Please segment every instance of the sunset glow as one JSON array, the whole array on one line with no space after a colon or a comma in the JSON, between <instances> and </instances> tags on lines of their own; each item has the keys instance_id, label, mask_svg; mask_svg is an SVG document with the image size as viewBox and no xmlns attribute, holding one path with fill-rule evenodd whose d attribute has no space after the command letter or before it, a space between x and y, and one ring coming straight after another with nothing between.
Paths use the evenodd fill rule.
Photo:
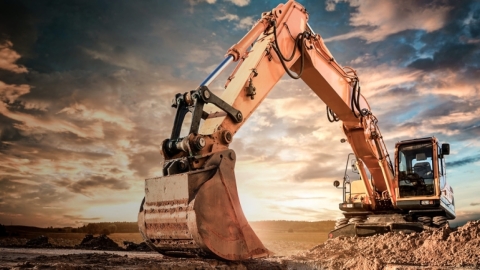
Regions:
<instances>
[{"instance_id":1,"label":"sunset glow","mask_svg":"<svg viewBox=\"0 0 480 270\"><path fill-rule=\"evenodd\" d=\"M269 11L283 1L217 0L181 0L177 1L7 1L0 4L0 224L48 226L81 226L89 222L112 221L135 221L144 193L144 179L162 175L160 145L171 133L175 111L170 105L174 95L195 89L221 61L230 46L243 37L264 11ZM480 183L477 170L480 166L480 1L447 1L301 0L309 13L309 23L315 32L320 34L338 63L355 68L359 74L362 90L377 118L391 157L396 141L432 136L451 145L451 155L447 157L447 179L454 190L458 222L480 217ZM343 194L331 184L343 177L347 155L352 151L347 143L339 143L344 136L340 124L328 123L324 103L302 82L293 80L286 76L277 85L234 138L230 147L237 153L236 176L240 200L248 220L331 220L342 216L338 207ZM222 93L228 72L210 86L215 93Z\"/></svg>"}]
</instances>

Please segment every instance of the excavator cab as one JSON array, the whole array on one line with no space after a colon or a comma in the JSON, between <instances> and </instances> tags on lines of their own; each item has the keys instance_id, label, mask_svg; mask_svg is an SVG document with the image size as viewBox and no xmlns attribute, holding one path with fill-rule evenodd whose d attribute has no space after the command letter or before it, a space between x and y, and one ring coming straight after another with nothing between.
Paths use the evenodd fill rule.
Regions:
<instances>
[{"instance_id":1,"label":"excavator cab","mask_svg":"<svg viewBox=\"0 0 480 270\"><path fill-rule=\"evenodd\" d=\"M398 187L397 200L397 207L401 210L406 212L417 219L421 216L420 220L426 219L428 225L430 220L436 217L445 221L451 219L455 219L455 211L453 195L453 190L447 182L446 176L445 157L450 151L449 143L440 145L435 137L417 139L398 142L396 146L396 170Z\"/></svg>"},{"instance_id":2,"label":"excavator cab","mask_svg":"<svg viewBox=\"0 0 480 270\"><path fill-rule=\"evenodd\" d=\"M411 144L403 144L398 147L398 168L399 172L398 176L399 194L400 199L413 196L432 196L435 192L435 183L434 179L438 177L438 171L433 171L434 163L434 154L432 142L428 141L428 142L415 143Z\"/></svg>"}]
</instances>

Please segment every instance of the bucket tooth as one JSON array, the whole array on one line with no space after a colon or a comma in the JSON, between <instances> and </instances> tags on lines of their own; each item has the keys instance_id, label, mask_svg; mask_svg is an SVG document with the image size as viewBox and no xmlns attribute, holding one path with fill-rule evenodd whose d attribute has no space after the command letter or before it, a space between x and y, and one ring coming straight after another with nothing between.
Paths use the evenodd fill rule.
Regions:
<instances>
[{"instance_id":1,"label":"bucket tooth","mask_svg":"<svg viewBox=\"0 0 480 270\"><path fill-rule=\"evenodd\" d=\"M272 254L261 242L248 223L243 213L239 200L234 172L235 156L233 150L227 150L212 155L203 170L195 171L149 179L146 180L145 192L145 201L140 210L138 221L141 233L147 243L160 253L168 255L186 253L184 254L211 255L228 260L241 260L251 258L265 257Z\"/></svg>"}]
</instances>

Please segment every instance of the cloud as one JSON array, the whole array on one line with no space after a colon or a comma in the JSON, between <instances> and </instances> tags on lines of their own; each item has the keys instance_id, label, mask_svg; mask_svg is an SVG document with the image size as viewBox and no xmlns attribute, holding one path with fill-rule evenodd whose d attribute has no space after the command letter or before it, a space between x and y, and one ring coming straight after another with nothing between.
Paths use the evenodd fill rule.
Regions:
<instances>
[{"instance_id":1,"label":"cloud","mask_svg":"<svg viewBox=\"0 0 480 270\"><path fill-rule=\"evenodd\" d=\"M358 71L360 79L362 89L368 89L363 91L363 92L367 97L374 96L387 90L411 84L417 82L423 72L416 70L412 69L400 68L384 64L378 66L366 68L362 68Z\"/></svg>"},{"instance_id":2,"label":"cloud","mask_svg":"<svg viewBox=\"0 0 480 270\"><path fill-rule=\"evenodd\" d=\"M0 82L0 99L5 102L10 103L12 103L16 100L21 96L26 94L30 92L30 86L25 84L19 85L8 85L1 81Z\"/></svg>"},{"instance_id":3,"label":"cloud","mask_svg":"<svg viewBox=\"0 0 480 270\"><path fill-rule=\"evenodd\" d=\"M476 86L480 81L477 77L471 76L467 69L455 71L442 69L427 71L382 64L374 67L362 67L358 69L363 93L369 102L373 112L379 119L381 128L386 138L393 136L399 139L411 137L416 133L426 135L443 133L448 136L462 134L466 136L473 133L466 133L465 129L469 127L475 127L480 120L478 108L480 101L478 97L478 90ZM395 101L400 100L409 100L405 103ZM386 123L384 119L389 119Z\"/></svg>"},{"instance_id":4,"label":"cloud","mask_svg":"<svg viewBox=\"0 0 480 270\"><path fill-rule=\"evenodd\" d=\"M424 4L414 0L398 2L367 0L348 1L351 6L356 8L356 12L351 15L350 24L358 29L348 33L332 37L325 39L325 42L348 39L356 37L364 39L369 43L376 42L384 40L387 36L407 30L423 30L427 32L431 32L440 29L446 24L448 12L453 8L434 3ZM334 6L337 1L328 1L326 9L330 11L334 10Z\"/></svg>"},{"instance_id":5,"label":"cloud","mask_svg":"<svg viewBox=\"0 0 480 270\"><path fill-rule=\"evenodd\" d=\"M77 223L79 220L84 221L98 221L102 219L99 217L94 217L90 218L84 217L80 215L63 215L63 217L64 217L71 220L75 220Z\"/></svg>"},{"instance_id":6,"label":"cloud","mask_svg":"<svg viewBox=\"0 0 480 270\"><path fill-rule=\"evenodd\" d=\"M225 15L218 17L215 18L220 21L224 20L231 21L238 21L239 19L238 15L232 14L225 14Z\"/></svg>"},{"instance_id":7,"label":"cloud","mask_svg":"<svg viewBox=\"0 0 480 270\"><path fill-rule=\"evenodd\" d=\"M85 138L103 138L104 136L103 128L100 122L96 122L92 123L87 126L80 127L70 122L56 119L42 119L29 114L24 113L12 112L2 103L0 103L0 113L12 119L23 123L19 124L15 128L28 132L36 132L39 130L46 130L50 131L63 133L64 132L70 132L75 134L80 137Z\"/></svg>"},{"instance_id":8,"label":"cloud","mask_svg":"<svg viewBox=\"0 0 480 270\"><path fill-rule=\"evenodd\" d=\"M432 57L424 58L420 58L411 63L409 66L410 67L427 71L430 71L442 69L449 69L455 71L464 68L467 63L468 66L473 59L478 59L478 53L479 49L477 45L470 43L460 43L456 42L448 42L444 44L439 50L434 53Z\"/></svg>"},{"instance_id":9,"label":"cloud","mask_svg":"<svg viewBox=\"0 0 480 270\"><path fill-rule=\"evenodd\" d=\"M470 203L470 206L475 206L480 205L480 202L474 202Z\"/></svg>"},{"instance_id":10,"label":"cloud","mask_svg":"<svg viewBox=\"0 0 480 270\"><path fill-rule=\"evenodd\" d=\"M29 71L23 66L21 66L14 63L21 57L18 53L11 49L13 45L10 41L6 41L5 43L1 44L0 45L0 69L2 69L10 71L16 73L24 73Z\"/></svg>"},{"instance_id":11,"label":"cloud","mask_svg":"<svg viewBox=\"0 0 480 270\"><path fill-rule=\"evenodd\" d=\"M250 0L226 0L229 2L233 3L235 5L242 7L248 5L250 2Z\"/></svg>"},{"instance_id":12,"label":"cloud","mask_svg":"<svg viewBox=\"0 0 480 270\"><path fill-rule=\"evenodd\" d=\"M88 177L87 179L82 179L77 181L73 181L66 179L56 181L56 184L67 189L72 192L81 194L90 195L92 194L92 190L96 190L102 188L113 190L127 190L131 187L127 182L117 179L111 177L107 177L98 175Z\"/></svg>"},{"instance_id":13,"label":"cloud","mask_svg":"<svg viewBox=\"0 0 480 270\"><path fill-rule=\"evenodd\" d=\"M65 113L77 120L79 119L83 121L100 121L100 120L117 124L122 128L127 130L131 130L136 126L133 122L123 116L119 115L112 111L103 110L99 109L93 110L82 104L77 103L65 108L56 113L59 114Z\"/></svg>"},{"instance_id":14,"label":"cloud","mask_svg":"<svg viewBox=\"0 0 480 270\"><path fill-rule=\"evenodd\" d=\"M130 161L129 166L130 169L136 172L137 175L143 178L160 176L158 175L154 175L150 174L150 171L156 169L161 169L161 162L163 158L159 150L155 151L149 151L138 153L133 154L129 157Z\"/></svg>"},{"instance_id":15,"label":"cloud","mask_svg":"<svg viewBox=\"0 0 480 270\"><path fill-rule=\"evenodd\" d=\"M29 224L28 222L37 217L46 213L50 213L61 212L62 210L50 208L42 208L46 206L51 206L62 207L69 202L71 196L63 192L57 191L54 185L51 185L45 182L43 177L36 177L35 181L29 182L20 181L23 179L16 177L6 177L0 176L0 197L4 198L9 204L0 204L0 217L1 223L14 220L16 225L21 220L23 224ZM37 221L43 223L43 219Z\"/></svg>"},{"instance_id":16,"label":"cloud","mask_svg":"<svg viewBox=\"0 0 480 270\"><path fill-rule=\"evenodd\" d=\"M195 10L195 6L196 6L205 2L205 3L210 4L216 4L217 2L217 0L188 0L189 8L188 10L190 14L194 14L195 12L196 11L198 12L200 9L201 8L197 8L197 10Z\"/></svg>"},{"instance_id":17,"label":"cloud","mask_svg":"<svg viewBox=\"0 0 480 270\"><path fill-rule=\"evenodd\" d=\"M238 29L243 30L247 30L252 27L255 23L254 17L252 16L248 16L240 19L239 15L234 14L226 13L224 15L216 17L216 20L220 21L224 21L225 20L231 22L229 21L234 21L236 25L235 28Z\"/></svg>"},{"instance_id":18,"label":"cloud","mask_svg":"<svg viewBox=\"0 0 480 270\"><path fill-rule=\"evenodd\" d=\"M335 11L336 7L336 4L340 3L338 2L342 2L345 0L327 0L325 3L325 9L328 11Z\"/></svg>"},{"instance_id":19,"label":"cloud","mask_svg":"<svg viewBox=\"0 0 480 270\"><path fill-rule=\"evenodd\" d=\"M452 168L455 167L465 166L466 165L480 161L480 155L474 155L476 156L472 156L466 157L460 160L453 161L447 162L447 166Z\"/></svg>"},{"instance_id":20,"label":"cloud","mask_svg":"<svg viewBox=\"0 0 480 270\"><path fill-rule=\"evenodd\" d=\"M333 182L332 179L341 178L343 173L344 168L338 164L333 162L328 162L328 158L322 156L322 159L313 160L314 161L309 162L307 166L303 167L301 170L297 171L294 175L293 181L298 182L312 181L321 182L319 181L325 182L329 181ZM324 162L319 162L321 160Z\"/></svg>"},{"instance_id":21,"label":"cloud","mask_svg":"<svg viewBox=\"0 0 480 270\"><path fill-rule=\"evenodd\" d=\"M216 0L188 0L189 4L191 5L195 5L200 3L205 2L209 4L215 4L216 2Z\"/></svg>"},{"instance_id":22,"label":"cloud","mask_svg":"<svg viewBox=\"0 0 480 270\"><path fill-rule=\"evenodd\" d=\"M277 212L286 216L292 217L293 220L333 220L338 217L338 213L334 212L329 209L314 207L297 206L275 205L271 205L268 207L268 211L272 211Z\"/></svg>"},{"instance_id":23,"label":"cloud","mask_svg":"<svg viewBox=\"0 0 480 270\"><path fill-rule=\"evenodd\" d=\"M478 117L480 113L480 108L475 110L464 112L452 112L447 115L439 116L435 117L435 118L430 120L431 125L445 125L462 122L468 122Z\"/></svg>"},{"instance_id":24,"label":"cloud","mask_svg":"<svg viewBox=\"0 0 480 270\"><path fill-rule=\"evenodd\" d=\"M117 46L101 43L96 49L82 48L84 52L88 55L93 59L103 61L106 63L116 66L133 70L147 70L152 68L148 61L144 61L144 59L138 57L130 52L126 51L122 46L115 45Z\"/></svg>"},{"instance_id":25,"label":"cloud","mask_svg":"<svg viewBox=\"0 0 480 270\"><path fill-rule=\"evenodd\" d=\"M253 16L249 16L249 17L242 18L239 22L237 26L238 29L248 29L252 27L254 25L255 21Z\"/></svg>"},{"instance_id":26,"label":"cloud","mask_svg":"<svg viewBox=\"0 0 480 270\"><path fill-rule=\"evenodd\" d=\"M324 196L308 196L310 197L294 196L288 195L281 198L277 197L275 197L275 199L282 200L322 200L328 198ZM274 198L273 196L272 199Z\"/></svg>"}]
</instances>

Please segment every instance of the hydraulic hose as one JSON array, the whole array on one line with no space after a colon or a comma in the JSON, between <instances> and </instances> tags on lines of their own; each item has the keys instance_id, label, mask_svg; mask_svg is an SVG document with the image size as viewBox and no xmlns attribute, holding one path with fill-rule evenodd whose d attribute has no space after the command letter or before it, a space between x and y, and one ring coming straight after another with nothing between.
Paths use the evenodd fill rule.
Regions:
<instances>
[{"instance_id":1,"label":"hydraulic hose","mask_svg":"<svg viewBox=\"0 0 480 270\"><path fill-rule=\"evenodd\" d=\"M327 117L329 121L329 122L333 123L334 122L338 122L339 120L339 119L335 113L328 107L328 104L326 107L327 115Z\"/></svg>"},{"instance_id":2,"label":"hydraulic hose","mask_svg":"<svg viewBox=\"0 0 480 270\"><path fill-rule=\"evenodd\" d=\"M355 79L355 82L353 87L352 90L351 104L350 104L352 112L355 116L356 117L362 117L367 115L371 112L367 109L362 109L360 106L361 88L358 79ZM355 111L356 109L359 113L358 116Z\"/></svg>"},{"instance_id":3,"label":"hydraulic hose","mask_svg":"<svg viewBox=\"0 0 480 270\"><path fill-rule=\"evenodd\" d=\"M297 48L294 45L294 48L290 57L289 58L285 58L281 52L278 44L277 33L276 21L272 21L273 25L274 31L273 29L274 37L274 41L276 49L276 51L279 57L280 58L285 61L288 62L292 60L295 54ZM298 34L296 40L295 38L295 43L297 43L298 39ZM287 30L288 28L287 24L285 24L287 26Z\"/></svg>"},{"instance_id":4,"label":"hydraulic hose","mask_svg":"<svg viewBox=\"0 0 480 270\"><path fill-rule=\"evenodd\" d=\"M272 47L273 49L276 53L284 69L289 76L294 79L300 79L304 69L304 60L305 62L304 56L305 52L304 51L304 39L307 32L299 33L295 39L295 45L292 52L291 57L287 58L281 53L279 45L278 46L277 36L276 31L277 33L276 22L274 21L273 20L274 44ZM297 46L301 46L300 47L301 67L299 73L296 75L290 72L289 68L286 66L285 62L288 62L292 60L296 52Z\"/></svg>"}]
</instances>

